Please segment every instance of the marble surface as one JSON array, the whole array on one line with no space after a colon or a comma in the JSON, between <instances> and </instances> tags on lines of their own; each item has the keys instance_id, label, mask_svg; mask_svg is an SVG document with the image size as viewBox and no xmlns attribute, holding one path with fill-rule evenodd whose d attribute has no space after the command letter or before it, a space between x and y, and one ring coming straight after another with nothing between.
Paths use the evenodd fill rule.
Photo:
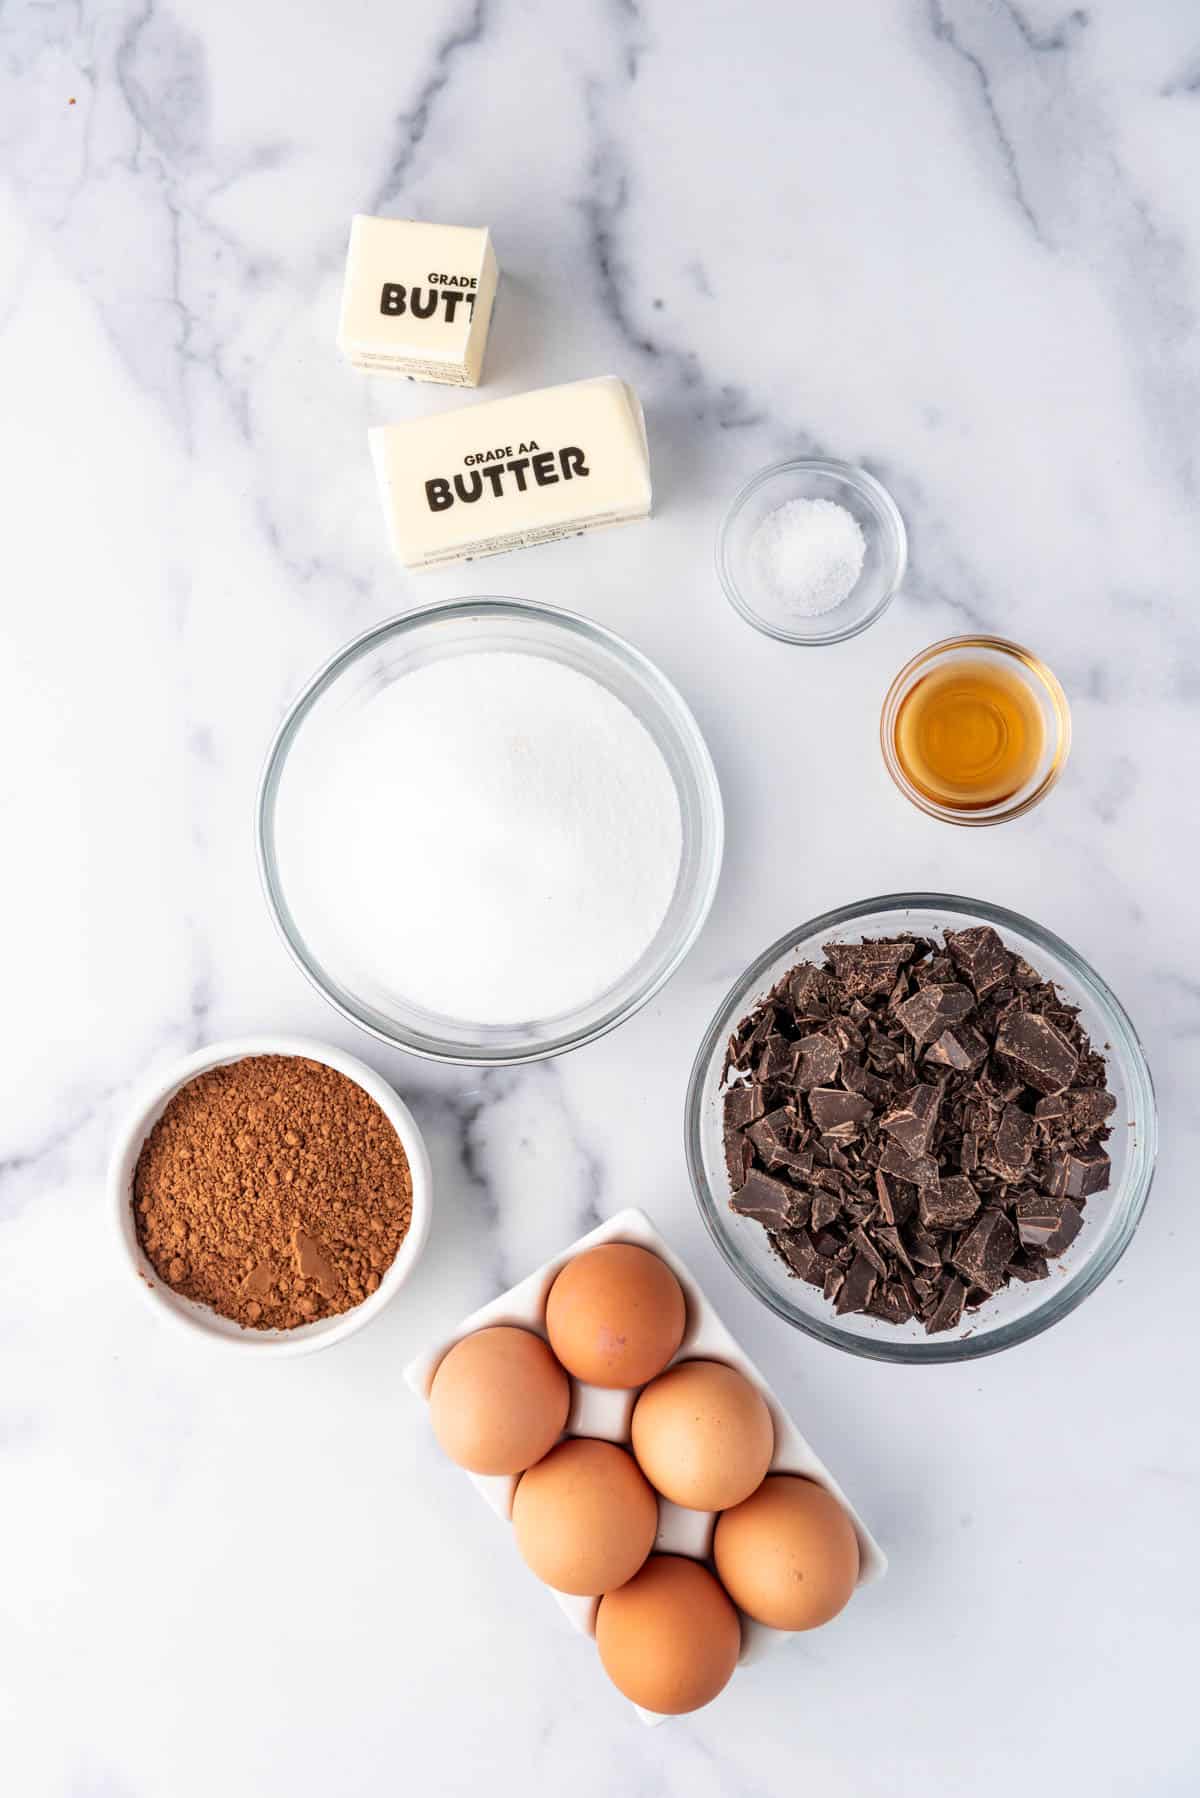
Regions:
<instances>
[{"instance_id":1,"label":"marble surface","mask_svg":"<svg viewBox=\"0 0 1200 1798\"><path fill-rule=\"evenodd\" d=\"M0 1754L13 1798L311 1798L391 1791L721 1796L799 1790L836 1798L1079 1792L1184 1798L1200 1775L1194 1694L1197 1312L1200 999L1195 910L1200 628L1196 625L1200 28L1193 5L971 0L555 5L549 0L284 5L281 0L10 0L0 11L0 372L5 584L0 673L6 962L0 1076ZM688 1193L679 1117L692 1048L725 986L770 938L824 907L871 893L923 885L984 896L1032 913L1077 946L1117 988L1144 1034L1163 1106L1161 1173L1142 1229L1117 1273L1076 1315L1032 1345L974 1366L908 1371L857 1362L786 1332L715 1261ZM252 865L252 793L268 738L299 683L350 634L420 599L493 590L568 604L627 634L681 685L708 736L728 801L728 861L712 920L681 974L625 1029L558 1064L483 1076L416 1064L360 1038L309 991L272 934ZM467 1482L439 1458L398 1369L423 1342L595 1221L630 1202L647 1207L874 1526L893 1567L834 1627L773 1657L697 1718L645 1732L506 1546ZM328 1356L250 1368L174 1340L134 1302L113 1252L101 1181L114 1120L138 1077L207 1039L260 1029L304 1030L355 1049L392 1078L428 1128L438 1179L435 1237L402 1302ZM503 267L486 393L611 371L636 383L647 410L658 502L652 523L415 579L390 564L365 447L368 423L457 404L454 394L355 378L332 349L347 222L356 208L492 225ZM878 699L898 664L927 641L975 625L1030 640L1060 673L1074 705L1075 756L1051 802L1004 830L958 833L921 818L887 784L873 735ZM872 632L833 651L786 651L749 631L716 589L711 540L724 502L757 465L792 450L859 458L893 488L912 530L911 577Z\"/></svg>"}]
</instances>

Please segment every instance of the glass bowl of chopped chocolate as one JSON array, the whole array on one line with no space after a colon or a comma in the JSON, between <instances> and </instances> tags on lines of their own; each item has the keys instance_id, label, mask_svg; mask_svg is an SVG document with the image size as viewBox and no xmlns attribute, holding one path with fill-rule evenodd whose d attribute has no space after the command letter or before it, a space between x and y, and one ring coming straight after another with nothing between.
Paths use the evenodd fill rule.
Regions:
<instances>
[{"instance_id":1,"label":"glass bowl of chopped chocolate","mask_svg":"<svg viewBox=\"0 0 1200 1798\"><path fill-rule=\"evenodd\" d=\"M963 1359L998 1351L1036 1335L1072 1311L1114 1268L1137 1227L1152 1183L1158 1124L1151 1076L1135 1029L1108 986L1068 944L1025 917L976 900L918 892L871 899L825 914L779 940L755 960L721 1005L700 1046L688 1092L686 1134L690 1173L702 1216L719 1250L744 1283L780 1316L822 1341L869 1357L912 1363Z\"/></svg>"}]
</instances>

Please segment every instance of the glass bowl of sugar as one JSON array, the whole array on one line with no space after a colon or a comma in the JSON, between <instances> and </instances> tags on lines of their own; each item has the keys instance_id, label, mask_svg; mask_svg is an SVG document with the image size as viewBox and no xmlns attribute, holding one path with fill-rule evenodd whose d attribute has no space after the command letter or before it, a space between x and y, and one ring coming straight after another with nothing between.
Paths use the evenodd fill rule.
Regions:
<instances>
[{"instance_id":1,"label":"glass bowl of sugar","mask_svg":"<svg viewBox=\"0 0 1200 1798\"><path fill-rule=\"evenodd\" d=\"M717 778L702 736L685 702L659 670L628 643L586 619L546 605L485 596L437 603L384 622L350 643L317 672L291 707L270 749L258 794L258 854L265 894L286 948L312 983L344 1016L385 1042L433 1060L501 1066L552 1056L604 1034L642 1007L680 965L703 925L715 893L722 858L723 815Z\"/></svg>"},{"instance_id":2,"label":"glass bowl of sugar","mask_svg":"<svg viewBox=\"0 0 1200 1798\"><path fill-rule=\"evenodd\" d=\"M716 547L717 571L727 598L744 619L763 633L785 643L811 646L838 643L862 632L883 613L903 578L907 559L906 530L896 502L878 480L861 468L835 460L810 458L781 461L758 472L736 495L719 528Z\"/></svg>"}]
</instances>

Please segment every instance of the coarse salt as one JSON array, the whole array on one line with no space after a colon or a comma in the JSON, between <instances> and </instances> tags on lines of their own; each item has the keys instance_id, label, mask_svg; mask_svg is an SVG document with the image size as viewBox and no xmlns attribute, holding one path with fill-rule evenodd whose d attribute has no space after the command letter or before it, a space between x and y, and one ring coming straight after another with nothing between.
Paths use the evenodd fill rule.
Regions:
<instances>
[{"instance_id":1,"label":"coarse salt","mask_svg":"<svg viewBox=\"0 0 1200 1798\"><path fill-rule=\"evenodd\" d=\"M815 617L834 609L850 595L862 572L866 546L862 530L853 515L838 502L817 498L796 498L779 505L761 520L751 538L750 553L753 566L772 597L789 613L799 617Z\"/></svg>"}]
</instances>

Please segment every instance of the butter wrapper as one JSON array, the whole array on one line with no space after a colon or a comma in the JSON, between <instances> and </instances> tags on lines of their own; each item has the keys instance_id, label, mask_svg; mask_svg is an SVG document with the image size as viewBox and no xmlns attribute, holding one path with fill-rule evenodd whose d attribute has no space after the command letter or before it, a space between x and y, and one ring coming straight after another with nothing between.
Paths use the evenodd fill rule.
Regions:
<instances>
[{"instance_id":1,"label":"butter wrapper","mask_svg":"<svg viewBox=\"0 0 1200 1798\"><path fill-rule=\"evenodd\" d=\"M499 271L488 230L356 215L352 224L338 335L339 348L353 366L369 373L473 387L480 379Z\"/></svg>"},{"instance_id":2,"label":"butter wrapper","mask_svg":"<svg viewBox=\"0 0 1200 1798\"><path fill-rule=\"evenodd\" d=\"M411 569L444 566L648 516L652 504L649 459L642 408L631 386L616 377L598 377L370 430L369 439L391 541L398 558Z\"/></svg>"}]
</instances>

